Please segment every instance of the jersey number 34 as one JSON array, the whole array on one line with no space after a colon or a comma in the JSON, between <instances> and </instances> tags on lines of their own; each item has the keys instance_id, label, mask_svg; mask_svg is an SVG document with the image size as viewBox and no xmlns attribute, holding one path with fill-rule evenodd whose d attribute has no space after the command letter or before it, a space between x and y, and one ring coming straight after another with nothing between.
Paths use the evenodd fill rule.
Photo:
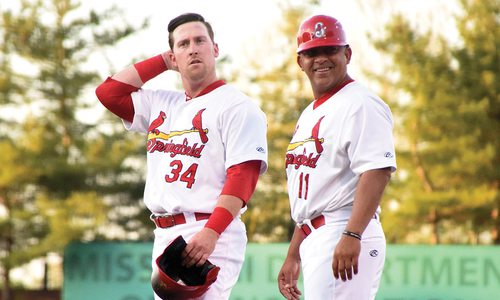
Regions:
<instances>
[{"instance_id":1,"label":"jersey number 34","mask_svg":"<svg viewBox=\"0 0 500 300\"><path fill-rule=\"evenodd\" d=\"M165 182L172 183L178 180L182 181L187 183L187 188L191 188L195 181L196 172L198 167L198 163L195 163L190 166L183 173L183 165L181 160L175 160L170 163L171 173L165 176Z\"/></svg>"}]
</instances>

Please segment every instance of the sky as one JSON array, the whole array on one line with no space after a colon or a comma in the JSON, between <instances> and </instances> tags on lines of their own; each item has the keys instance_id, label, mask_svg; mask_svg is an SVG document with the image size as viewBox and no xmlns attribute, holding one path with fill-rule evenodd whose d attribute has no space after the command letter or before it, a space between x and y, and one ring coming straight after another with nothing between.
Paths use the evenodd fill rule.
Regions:
<instances>
[{"instance_id":1,"label":"sky","mask_svg":"<svg viewBox=\"0 0 500 300\"><path fill-rule=\"evenodd\" d=\"M167 29L169 21L180 14L188 12L201 13L212 25L215 32L215 40L219 45L220 57L229 56L233 63L233 68L245 68L250 55L262 56L263 68L269 55L262 53L264 38L272 38L271 34L282 19L279 4L287 0L104 0L80 0L82 13L92 9L101 12L114 5L123 10L126 21L138 26L146 17L151 25L144 30L136 33L118 44L89 57L87 68L98 71L103 80L110 75L111 70L117 71L129 65L133 57L150 57L168 50ZM448 30L453 27L448 10L456 10L456 1L443 0L323 0L320 6L312 10L312 14L327 14L336 18L342 23L353 52L353 57L349 69L349 75L358 80L364 79L361 67L368 66L373 70L382 71L382 65L367 37L367 33L377 34L383 31L382 26L392 13L401 12L413 20L416 26L423 28L429 25L442 27ZM174 72L166 72L147 83L144 87L154 89L175 89L179 82L178 75ZM11 8L19 5L20 0L8 0L0 4L0 9L4 7ZM85 98L93 97L93 89L89 88ZM288 0L291 4L304 3L300 0ZM260 52L252 52L258 45ZM296 47L295 43L289 47ZM121 25L117 21L116 26ZM48 2L52 0L42 0Z\"/></svg>"},{"instance_id":2,"label":"sky","mask_svg":"<svg viewBox=\"0 0 500 300\"><path fill-rule=\"evenodd\" d=\"M97 66L103 80L109 75L110 69L117 71L129 65L133 57L150 57L168 50L167 29L169 21L182 13L191 12L201 13L211 24L215 32L215 41L219 44L220 57L229 56L232 62L231 68L244 70L249 67L248 60L250 56L258 56L263 68L269 65L274 53L261 52L282 18L280 7L281 0L183 0L179 1L165 0L86 0L82 2L83 8L91 8L99 11L116 4L123 9L126 19L133 24L138 25L147 17L150 22L149 27L106 50L108 60L104 61L102 56L95 56L88 61L92 68ZM378 73L383 73L382 60L375 51L367 38L368 33L376 35L383 31L384 22L395 12L401 12L413 20L413 24L423 30L429 26L438 26L450 31L454 27L448 11L453 11L453 0L349 0L323 0L320 6L311 10L311 14L326 14L337 18L341 23L346 33L348 42L353 50L353 55L349 70L350 76L376 91L377 87L375 82L371 82L366 79L362 69L367 67ZM180 81L178 73L167 71L146 83L143 88L152 89L178 89ZM93 116L99 117L106 112L101 106L97 114L95 110L81 111L79 120L87 120ZM94 88L89 88L86 99L94 99ZM231 81L238 88L248 92L248 87ZM288 0L293 4L302 3L303 0ZM289 46L296 48L295 44Z\"/></svg>"},{"instance_id":3,"label":"sky","mask_svg":"<svg viewBox=\"0 0 500 300\"><path fill-rule=\"evenodd\" d=\"M86 0L81 2L84 8L90 7L98 11L115 4L122 8L128 21L137 25L145 18L149 18L150 26L119 44L113 49L107 50L110 60L106 63L98 59L90 62L103 67L111 62L113 68L120 69L129 64L132 57L143 56L153 56L167 50L168 46L166 29L170 20L180 14L187 12L194 12L202 14L213 26L215 33L215 39L219 46L221 57L229 55L234 63L243 65L250 55L249 51L276 27L281 19L279 0L183 0L179 1L165 0ZM354 52L352 68L354 73L362 76L359 63L369 61L372 54L368 50L371 46L366 38L366 32L382 31L381 27L374 26L375 23L382 25L381 20L387 19L392 12L401 11L416 20L423 20L427 23L431 21L430 14L445 10L450 7L450 0L392 0L388 1L374 0L369 1L363 0L359 1L323 0L320 6L312 10L312 14L329 14L336 18L342 23L349 42ZM173 88L174 78L178 75L167 72L157 80L154 79L144 87L156 89L171 85L167 88ZM438 22L437 26L449 27L448 18L437 18L432 22ZM375 9L369 6L378 3L391 3L382 5ZM107 76L108 69L100 68L103 76ZM304 1L290 0L291 3L300 3Z\"/></svg>"}]
</instances>

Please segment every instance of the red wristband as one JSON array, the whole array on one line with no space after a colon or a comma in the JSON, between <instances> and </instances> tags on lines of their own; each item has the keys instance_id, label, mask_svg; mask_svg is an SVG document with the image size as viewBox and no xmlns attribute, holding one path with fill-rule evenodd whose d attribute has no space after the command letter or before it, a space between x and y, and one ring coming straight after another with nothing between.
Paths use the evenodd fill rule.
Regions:
<instances>
[{"instance_id":1,"label":"red wristband","mask_svg":"<svg viewBox=\"0 0 500 300\"><path fill-rule=\"evenodd\" d=\"M216 207L205 225L206 228L208 228L212 229L218 233L220 235L228 226L233 220L233 216L230 211L223 207Z\"/></svg>"},{"instance_id":2,"label":"red wristband","mask_svg":"<svg viewBox=\"0 0 500 300\"><path fill-rule=\"evenodd\" d=\"M138 73L143 83L144 83L162 73L168 69L162 56L163 55L158 55L140 62L133 64Z\"/></svg>"}]
</instances>

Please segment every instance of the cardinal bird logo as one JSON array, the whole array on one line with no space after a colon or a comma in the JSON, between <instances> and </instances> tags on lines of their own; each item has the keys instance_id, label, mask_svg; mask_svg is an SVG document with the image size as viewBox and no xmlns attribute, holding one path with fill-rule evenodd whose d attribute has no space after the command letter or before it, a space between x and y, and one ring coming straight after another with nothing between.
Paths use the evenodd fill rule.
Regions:
<instances>
[{"instance_id":1,"label":"cardinal bird logo","mask_svg":"<svg viewBox=\"0 0 500 300\"><path fill-rule=\"evenodd\" d=\"M321 121L323 120L324 116L317 121L317 122L313 128L311 133L311 137L314 141L317 153L322 153L323 151L323 147L319 138L318 135Z\"/></svg>"},{"instance_id":2,"label":"cardinal bird logo","mask_svg":"<svg viewBox=\"0 0 500 300\"><path fill-rule=\"evenodd\" d=\"M200 109L202 110L198 111L192 120L192 128L184 130L174 130L167 133L162 132L157 128L163 124L166 118L166 114L164 112L160 112L159 116L151 123L148 129L148 140L152 140L154 142L158 139L167 140L176 136L188 134L195 133L200 135L201 140L204 144L208 142L208 138L207 134L209 130L207 128L203 129L202 120L202 114L205 109Z\"/></svg>"},{"instance_id":3,"label":"cardinal bird logo","mask_svg":"<svg viewBox=\"0 0 500 300\"><path fill-rule=\"evenodd\" d=\"M324 138L319 138L319 132L321 121L323 120L324 116L320 118L312 129L311 133L311 137L301 141L290 143L287 149L287 152L292 151L303 145L308 142L314 142L317 154L321 154L322 153L324 149L322 143L324 142ZM298 129L298 125L296 129L297 131Z\"/></svg>"},{"instance_id":4,"label":"cardinal bird logo","mask_svg":"<svg viewBox=\"0 0 500 300\"><path fill-rule=\"evenodd\" d=\"M205 110L205 108L198 111L192 119L192 127L190 129L180 130L174 130L167 132L162 132L157 128L166 120L166 115L164 112L160 112L159 116L149 125L148 132L147 151L150 153L158 152L167 154L171 157L175 157L177 155L182 155L200 158L204 148L209 139L207 135L208 131L208 128L203 129L202 115ZM199 134L202 144L200 144L195 138ZM174 138L180 136L184 136L184 138ZM170 118L170 122L172 122L172 118Z\"/></svg>"},{"instance_id":5,"label":"cardinal bird logo","mask_svg":"<svg viewBox=\"0 0 500 300\"><path fill-rule=\"evenodd\" d=\"M201 140L204 144L208 142L208 137L206 132L203 128L202 123L202 114L205 110L205 108L198 111L198 112L195 116L192 121L193 129L197 131L198 131Z\"/></svg>"},{"instance_id":6,"label":"cardinal bird logo","mask_svg":"<svg viewBox=\"0 0 500 300\"><path fill-rule=\"evenodd\" d=\"M165 112L161 111L159 115L150 125L148 129L148 133L152 133L159 136L160 132L157 128L163 124L165 119L166 119L166 115Z\"/></svg>"}]
</instances>

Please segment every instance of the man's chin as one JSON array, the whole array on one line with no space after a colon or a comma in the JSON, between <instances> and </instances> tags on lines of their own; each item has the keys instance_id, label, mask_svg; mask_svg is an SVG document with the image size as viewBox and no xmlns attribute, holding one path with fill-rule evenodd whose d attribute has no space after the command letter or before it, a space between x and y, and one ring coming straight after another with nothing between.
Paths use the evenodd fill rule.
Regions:
<instances>
[{"instance_id":1,"label":"man's chin","mask_svg":"<svg viewBox=\"0 0 500 300\"><path fill-rule=\"evenodd\" d=\"M331 76L315 76L314 81L316 86L319 86L332 85L332 80Z\"/></svg>"}]
</instances>

